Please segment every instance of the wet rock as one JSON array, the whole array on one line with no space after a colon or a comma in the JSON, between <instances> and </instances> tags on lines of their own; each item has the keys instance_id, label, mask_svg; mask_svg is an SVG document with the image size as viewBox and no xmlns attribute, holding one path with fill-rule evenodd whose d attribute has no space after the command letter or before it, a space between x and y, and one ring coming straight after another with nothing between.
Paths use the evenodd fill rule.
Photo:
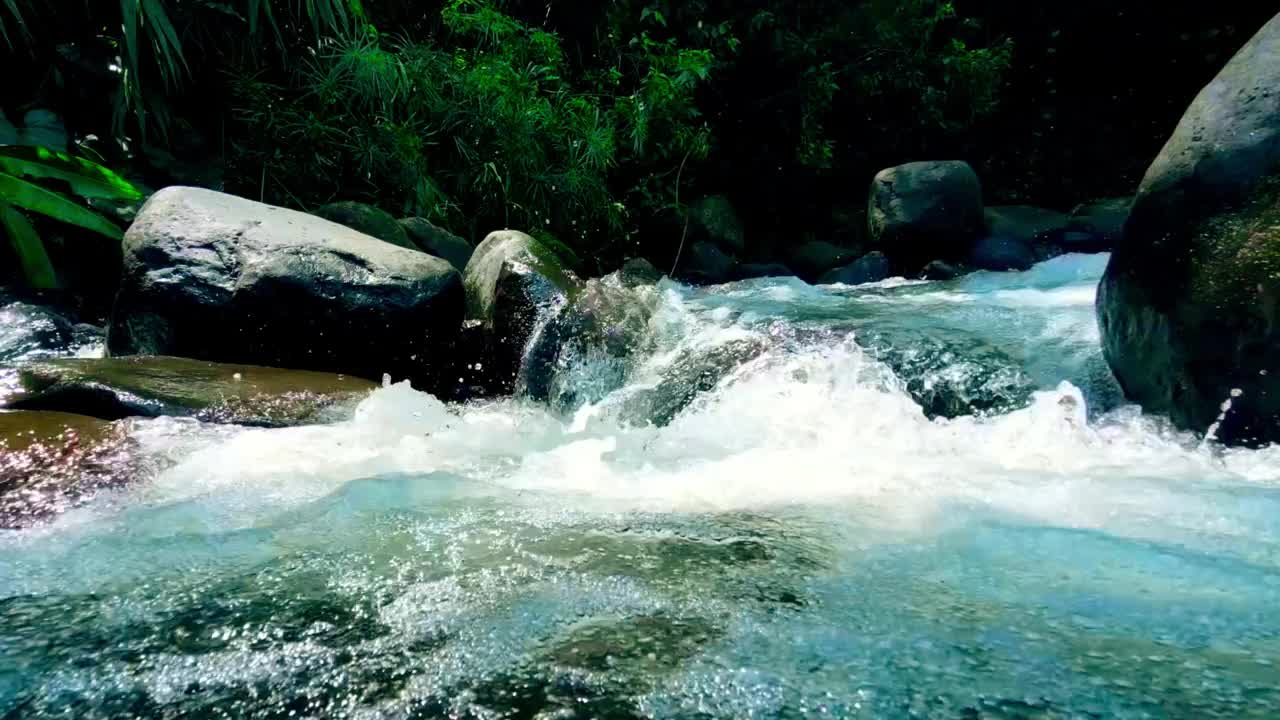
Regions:
<instances>
[{"instance_id":1,"label":"wet rock","mask_svg":"<svg viewBox=\"0 0 1280 720\"><path fill-rule=\"evenodd\" d=\"M1011 205L1009 206L990 206L984 209L985 230L988 235L1015 239L1030 247L1055 244L1068 225L1068 216L1063 213L1043 208L1023 205Z\"/></svg>"},{"instance_id":2,"label":"wet rock","mask_svg":"<svg viewBox=\"0 0 1280 720\"><path fill-rule=\"evenodd\" d=\"M935 260L927 264L923 269L920 275L921 279L939 281L951 280L961 276L966 272L964 268L941 260Z\"/></svg>"},{"instance_id":3,"label":"wet rock","mask_svg":"<svg viewBox=\"0 0 1280 720\"><path fill-rule=\"evenodd\" d=\"M1097 309L1105 356L1126 395L1151 413L1167 413L1178 427L1202 433L1214 428L1219 439L1228 444L1256 445L1280 441L1280 250L1280 91L1280 19L1279 15L1266 24L1197 96L1141 183L1119 245L1115 249L1098 290Z\"/></svg>"},{"instance_id":4,"label":"wet rock","mask_svg":"<svg viewBox=\"0 0 1280 720\"><path fill-rule=\"evenodd\" d=\"M1132 197L1124 197L1081 204L1072 211L1066 229L1066 235L1060 243L1066 252L1106 252L1112 250L1122 237L1125 223L1128 218L1133 201Z\"/></svg>"},{"instance_id":5,"label":"wet rock","mask_svg":"<svg viewBox=\"0 0 1280 720\"><path fill-rule=\"evenodd\" d=\"M677 269L676 275L685 281L697 284L721 284L733 280L737 263L733 258L723 252L718 246L706 241L698 241L688 245Z\"/></svg>"},{"instance_id":6,"label":"wet rock","mask_svg":"<svg viewBox=\"0 0 1280 720\"><path fill-rule=\"evenodd\" d=\"M618 282L627 287L636 287L656 284L662 279L663 273L647 260L642 258L631 258L626 260L617 272Z\"/></svg>"},{"instance_id":7,"label":"wet rock","mask_svg":"<svg viewBox=\"0 0 1280 720\"><path fill-rule=\"evenodd\" d=\"M777 263L744 263L737 266L735 270L735 279L742 280L770 277L784 277L796 275L788 266Z\"/></svg>"},{"instance_id":8,"label":"wet rock","mask_svg":"<svg viewBox=\"0 0 1280 720\"><path fill-rule=\"evenodd\" d=\"M796 275L807 282L815 282L826 272L854 261L859 255L855 249L837 246L824 241L808 241L788 250L786 257L787 265L794 270Z\"/></svg>"},{"instance_id":9,"label":"wet rock","mask_svg":"<svg viewBox=\"0 0 1280 720\"><path fill-rule=\"evenodd\" d=\"M392 215L376 207L363 203L351 201L342 201L323 206L313 212L315 216L340 224L364 234L403 248L418 250L418 246L410 239L406 229L400 225Z\"/></svg>"},{"instance_id":10,"label":"wet rock","mask_svg":"<svg viewBox=\"0 0 1280 720\"><path fill-rule=\"evenodd\" d=\"M744 226L728 197L724 195L715 195L702 198L694 203L690 209L690 235L695 241L704 240L712 243L732 254L741 254L746 248Z\"/></svg>"},{"instance_id":11,"label":"wet rock","mask_svg":"<svg viewBox=\"0 0 1280 720\"><path fill-rule=\"evenodd\" d=\"M113 355L151 354L335 372L376 379L386 373L430 387L439 368L445 363L462 321L464 298L460 275L444 261L415 250L401 248L313 216L198 188L170 187L153 196L126 235L124 272L108 332L108 352Z\"/></svg>"},{"instance_id":12,"label":"wet rock","mask_svg":"<svg viewBox=\"0 0 1280 720\"><path fill-rule=\"evenodd\" d=\"M981 185L975 172L967 163L960 161L929 161L910 163L882 170L872 182L868 203L868 228L872 245L886 253L896 266L912 274L932 259L961 259L974 238L982 232L984 223Z\"/></svg>"},{"instance_id":13,"label":"wet rock","mask_svg":"<svg viewBox=\"0 0 1280 720\"><path fill-rule=\"evenodd\" d=\"M888 258L881 252L872 252L845 266L825 273L820 280L820 284L836 284L855 285L879 281L890 277L890 264Z\"/></svg>"},{"instance_id":14,"label":"wet rock","mask_svg":"<svg viewBox=\"0 0 1280 720\"><path fill-rule=\"evenodd\" d=\"M9 399L8 407L15 409L64 412L110 420L132 417L182 416L213 422L266 427L279 427L324 422L338 417L376 387L374 383L354 377L333 374L242 365L230 365L180 358L153 356L117 358L61 359L30 364L19 370L20 392Z\"/></svg>"},{"instance_id":15,"label":"wet rock","mask_svg":"<svg viewBox=\"0 0 1280 720\"><path fill-rule=\"evenodd\" d=\"M660 427L668 425L701 395L713 389L739 366L764 354L770 347L768 342L759 338L731 340L719 346L685 351L664 370L660 380L650 387L639 387L622 402L621 416L629 422L648 423Z\"/></svg>"},{"instance_id":16,"label":"wet rock","mask_svg":"<svg viewBox=\"0 0 1280 720\"><path fill-rule=\"evenodd\" d=\"M509 393L514 390L525 350L530 340L581 288L581 283L557 256L529 235L513 230L502 230L490 234L476 249L464 273L468 321L482 328L487 383L491 392Z\"/></svg>"},{"instance_id":17,"label":"wet rock","mask_svg":"<svg viewBox=\"0 0 1280 720\"><path fill-rule=\"evenodd\" d=\"M991 235L983 238L973 245L966 259L966 264L978 269L995 271L1026 270L1036 263L1038 257L1032 247L1017 238L1000 235Z\"/></svg>"},{"instance_id":18,"label":"wet rock","mask_svg":"<svg viewBox=\"0 0 1280 720\"><path fill-rule=\"evenodd\" d=\"M603 278L590 280L563 310L555 315L529 346L520 374L519 386L528 396L562 410L574 409L583 403L600 400L610 391L622 385L637 354L649 347L649 323L658 302L658 292L652 285L628 286L620 271Z\"/></svg>"},{"instance_id":19,"label":"wet rock","mask_svg":"<svg viewBox=\"0 0 1280 720\"><path fill-rule=\"evenodd\" d=\"M399 223L415 246L424 252L447 261L460 272L464 270L474 250L471 245L461 238L419 217L411 217L400 220Z\"/></svg>"},{"instance_id":20,"label":"wet rock","mask_svg":"<svg viewBox=\"0 0 1280 720\"><path fill-rule=\"evenodd\" d=\"M123 425L77 415L52 412L0 411L0 528L22 528L47 520L73 507L96 491L124 484L134 476L133 449Z\"/></svg>"}]
</instances>

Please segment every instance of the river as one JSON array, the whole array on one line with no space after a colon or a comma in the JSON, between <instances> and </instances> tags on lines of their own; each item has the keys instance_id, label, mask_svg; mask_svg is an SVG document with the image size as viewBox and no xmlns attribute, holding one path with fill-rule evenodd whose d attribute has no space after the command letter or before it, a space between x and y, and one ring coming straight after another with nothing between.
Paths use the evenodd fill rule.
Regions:
<instances>
[{"instance_id":1,"label":"river","mask_svg":"<svg viewBox=\"0 0 1280 720\"><path fill-rule=\"evenodd\" d=\"M793 279L757 280L705 289L660 283L643 356L624 363L588 356L561 362L546 403L523 397L450 406L403 383L383 386L335 425L255 430L176 419L130 420L148 475L37 528L0 532L0 718L869 718L1280 718L1280 449L1226 450L1124 404L1102 360L1092 301L1107 256L1063 256L1021 273L981 273L946 283L887 282L859 287L812 287Z\"/></svg>"}]
</instances>

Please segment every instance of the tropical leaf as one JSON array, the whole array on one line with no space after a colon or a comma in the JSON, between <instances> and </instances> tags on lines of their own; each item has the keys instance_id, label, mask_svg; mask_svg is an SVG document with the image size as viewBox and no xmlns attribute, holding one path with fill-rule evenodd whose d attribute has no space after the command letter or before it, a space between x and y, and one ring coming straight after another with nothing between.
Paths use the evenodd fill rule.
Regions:
<instances>
[{"instance_id":1,"label":"tropical leaf","mask_svg":"<svg viewBox=\"0 0 1280 720\"><path fill-rule=\"evenodd\" d=\"M106 218L85 208L64 196L12 175L0 173L0 198L12 205L25 210L47 216L58 221L78 226L113 239L121 239L123 235L119 227Z\"/></svg>"},{"instance_id":2,"label":"tropical leaf","mask_svg":"<svg viewBox=\"0 0 1280 720\"><path fill-rule=\"evenodd\" d=\"M25 39L30 39L30 32L27 27L22 8L19 0L0 0L0 9L8 12L20 33ZM4 17L4 13L0 11L0 39L3 39L5 45L12 49L14 46L13 39L9 32L9 20Z\"/></svg>"},{"instance_id":3,"label":"tropical leaf","mask_svg":"<svg viewBox=\"0 0 1280 720\"><path fill-rule=\"evenodd\" d=\"M0 172L15 176L40 179L55 179L67 182L75 194L85 198L128 201L142 199L143 193L126 180L110 170L94 162L38 146L0 146Z\"/></svg>"},{"instance_id":4,"label":"tropical leaf","mask_svg":"<svg viewBox=\"0 0 1280 720\"><path fill-rule=\"evenodd\" d=\"M29 285L38 289L52 289L58 286L57 278L43 243L28 219L14 207L4 202L0 202L0 225L5 231Z\"/></svg>"}]
</instances>

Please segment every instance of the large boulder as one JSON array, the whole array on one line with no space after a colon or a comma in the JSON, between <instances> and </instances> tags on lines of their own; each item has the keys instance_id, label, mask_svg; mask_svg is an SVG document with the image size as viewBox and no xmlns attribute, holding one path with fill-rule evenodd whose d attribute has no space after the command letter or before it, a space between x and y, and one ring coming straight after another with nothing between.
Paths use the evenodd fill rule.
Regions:
<instances>
[{"instance_id":1,"label":"large boulder","mask_svg":"<svg viewBox=\"0 0 1280 720\"><path fill-rule=\"evenodd\" d=\"M411 241L406 231L392 215L376 207L363 203L351 201L340 201L323 206L313 212L314 215L348 227L364 234L404 248L418 249L417 245Z\"/></svg>"},{"instance_id":2,"label":"large boulder","mask_svg":"<svg viewBox=\"0 0 1280 720\"><path fill-rule=\"evenodd\" d=\"M137 356L120 358L62 359L29 364L18 371L18 392L7 399L7 406L12 409L61 412L112 420L134 417L176 416L197 418L203 421L264 427L280 427L316 423L335 418L377 388L371 381L336 374L217 363L165 356Z\"/></svg>"},{"instance_id":3,"label":"large boulder","mask_svg":"<svg viewBox=\"0 0 1280 720\"><path fill-rule=\"evenodd\" d=\"M448 357L462 321L464 301L461 277L448 263L415 250L401 248L316 217L204 189L172 186L152 196L124 238L124 271L107 335L110 355L172 355L214 361L337 372L376 380L384 374L428 384Z\"/></svg>"},{"instance_id":4,"label":"large boulder","mask_svg":"<svg viewBox=\"0 0 1280 720\"><path fill-rule=\"evenodd\" d=\"M1201 433L1213 429L1225 443L1253 445L1280 441L1280 89L1280 19L1278 15L1244 46L1195 99L1139 186L1124 232L1099 286L1097 305L1105 355L1126 395L1152 413L1167 413L1177 426Z\"/></svg>"},{"instance_id":5,"label":"large boulder","mask_svg":"<svg viewBox=\"0 0 1280 720\"><path fill-rule=\"evenodd\" d=\"M933 259L962 259L973 240L981 234L984 222L982 192L978 176L967 163L960 161L929 161L909 163L879 171L871 185L868 202L868 227L871 244L886 253L900 271L913 273Z\"/></svg>"},{"instance_id":6,"label":"large boulder","mask_svg":"<svg viewBox=\"0 0 1280 720\"><path fill-rule=\"evenodd\" d=\"M461 238L419 217L402 218L399 223L415 246L428 254L444 259L461 272L465 269L474 250L471 245Z\"/></svg>"},{"instance_id":7,"label":"large boulder","mask_svg":"<svg viewBox=\"0 0 1280 720\"><path fill-rule=\"evenodd\" d=\"M527 234L512 229L492 232L476 249L464 272L467 322L479 328L483 338L476 361L484 365L484 374L489 391L508 394L514 390L525 350L535 333L580 290L581 283L557 255Z\"/></svg>"},{"instance_id":8,"label":"large boulder","mask_svg":"<svg viewBox=\"0 0 1280 720\"><path fill-rule=\"evenodd\" d=\"M832 270L823 275L820 280L820 284L833 284L856 285L884 280L890 276L890 264L888 258L882 253L877 251L866 254L857 260L843 267Z\"/></svg>"}]
</instances>

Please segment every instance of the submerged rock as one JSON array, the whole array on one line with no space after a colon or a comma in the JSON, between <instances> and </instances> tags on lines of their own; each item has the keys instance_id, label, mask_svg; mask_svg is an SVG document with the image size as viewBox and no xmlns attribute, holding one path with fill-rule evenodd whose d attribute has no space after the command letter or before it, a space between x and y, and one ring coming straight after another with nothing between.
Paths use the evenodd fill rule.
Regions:
<instances>
[{"instance_id":1,"label":"submerged rock","mask_svg":"<svg viewBox=\"0 0 1280 720\"><path fill-rule=\"evenodd\" d=\"M492 392L509 393L514 389L525 350L534 334L581 289L581 283L556 255L530 236L515 230L502 230L491 233L476 249L464 273L468 321L482 328L483 342L476 357L485 367L485 373Z\"/></svg>"},{"instance_id":2,"label":"submerged rock","mask_svg":"<svg viewBox=\"0 0 1280 720\"><path fill-rule=\"evenodd\" d=\"M398 222L418 249L447 261L461 272L466 268L474 250L471 245L461 238L419 217L409 217Z\"/></svg>"},{"instance_id":3,"label":"submerged rock","mask_svg":"<svg viewBox=\"0 0 1280 720\"><path fill-rule=\"evenodd\" d=\"M371 382L353 377L314 372L241 365L228 365L174 357L143 356L121 358L61 359L31 364L19 370L20 392L8 400L10 409L64 412L110 420L132 417L180 416L197 418L203 421L267 427L279 427L322 422L333 418L338 410L351 406L377 387Z\"/></svg>"},{"instance_id":4,"label":"submerged rock","mask_svg":"<svg viewBox=\"0 0 1280 720\"><path fill-rule=\"evenodd\" d=\"M123 425L77 415L53 412L0 411L0 528L22 528L48 519L71 508L96 491L126 483L135 476L132 447Z\"/></svg>"},{"instance_id":5,"label":"submerged rock","mask_svg":"<svg viewBox=\"0 0 1280 720\"><path fill-rule=\"evenodd\" d=\"M855 285L879 281L890 277L890 264L888 259L882 252L872 252L845 266L825 273L820 280L820 284L832 284L839 283L847 285Z\"/></svg>"},{"instance_id":6,"label":"submerged rock","mask_svg":"<svg viewBox=\"0 0 1280 720\"><path fill-rule=\"evenodd\" d=\"M126 235L124 273L109 327L108 348L111 355L153 354L345 373L379 379L385 373L427 384L449 355L462 320L464 300L460 275L443 260L386 243L327 220L204 189L171 186L152 197Z\"/></svg>"},{"instance_id":7,"label":"submerged rock","mask_svg":"<svg viewBox=\"0 0 1280 720\"><path fill-rule=\"evenodd\" d=\"M622 266L616 273L619 282L626 287L637 287L656 284L662 279L663 275L651 262L642 258L630 258L625 261Z\"/></svg>"},{"instance_id":8,"label":"submerged rock","mask_svg":"<svg viewBox=\"0 0 1280 720\"><path fill-rule=\"evenodd\" d=\"M1124 230L1099 287L1097 307L1105 355L1126 395L1152 413L1167 413L1178 427L1204 433L1216 425L1216 437L1229 444L1255 445L1280 441L1280 91L1280 19L1279 15L1266 24L1198 95L1143 179Z\"/></svg>"},{"instance_id":9,"label":"submerged rock","mask_svg":"<svg viewBox=\"0 0 1280 720\"><path fill-rule=\"evenodd\" d=\"M909 163L883 170L876 175L871 185L868 203L868 228L872 245L886 253L896 266L912 274L932 259L961 259L974 238L982 232L984 222L981 184L976 173L967 163L960 161L930 161Z\"/></svg>"},{"instance_id":10,"label":"submerged rock","mask_svg":"<svg viewBox=\"0 0 1280 720\"><path fill-rule=\"evenodd\" d=\"M340 201L323 206L313 212L315 216L326 219L391 244L409 249L418 249L417 245L411 241L406 231L390 213L368 204L351 201Z\"/></svg>"}]
</instances>

